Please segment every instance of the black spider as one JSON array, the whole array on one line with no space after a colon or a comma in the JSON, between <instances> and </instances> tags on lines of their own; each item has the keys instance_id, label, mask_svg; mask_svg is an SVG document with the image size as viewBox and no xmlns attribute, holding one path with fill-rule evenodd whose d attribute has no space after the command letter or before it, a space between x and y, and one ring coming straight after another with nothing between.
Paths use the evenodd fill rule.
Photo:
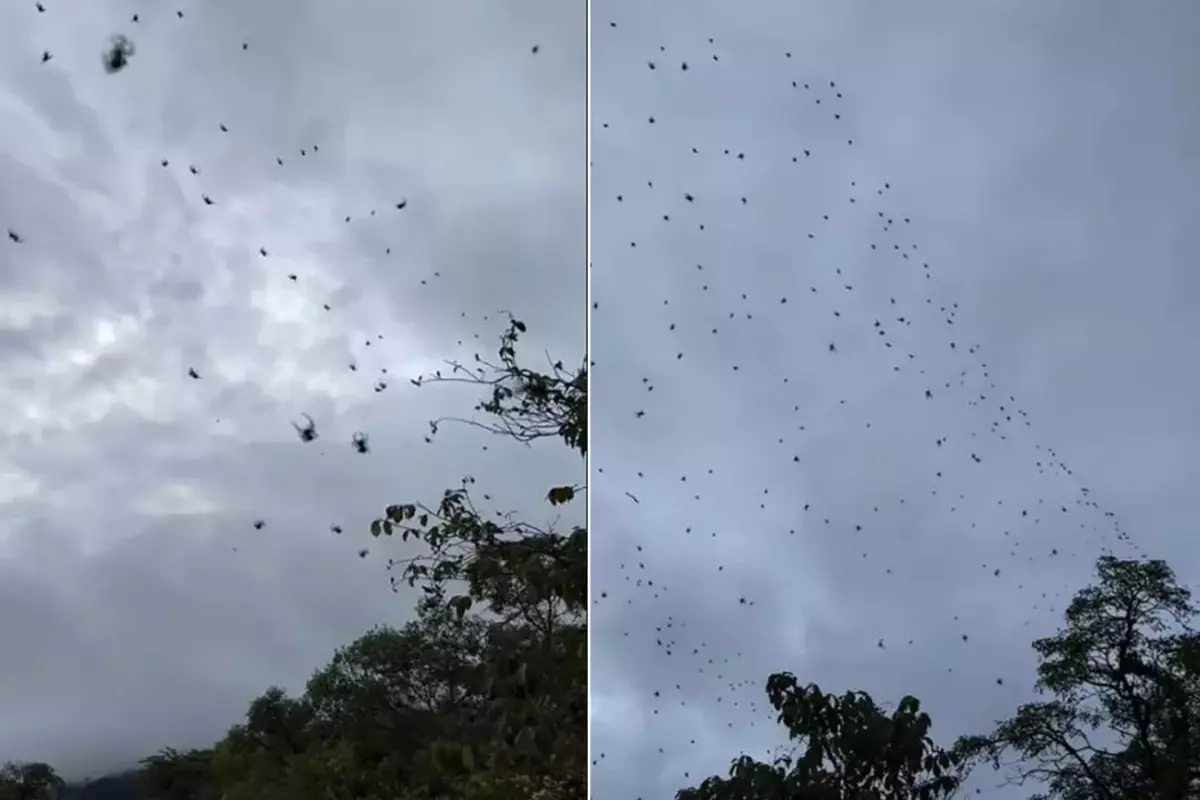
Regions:
<instances>
[{"instance_id":1,"label":"black spider","mask_svg":"<svg viewBox=\"0 0 1200 800\"><path fill-rule=\"evenodd\" d=\"M110 38L110 47L104 52L103 60L106 71L110 74L116 73L127 66L129 59L136 51L135 44L123 35L117 34Z\"/></svg>"},{"instance_id":2,"label":"black spider","mask_svg":"<svg viewBox=\"0 0 1200 800\"><path fill-rule=\"evenodd\" d=\"M318 438L315 423L309 415L303 414L308 424L302 427L293 422L293 426L296 430L302 442L311 442Z\"/></svg>"}]
</instances>

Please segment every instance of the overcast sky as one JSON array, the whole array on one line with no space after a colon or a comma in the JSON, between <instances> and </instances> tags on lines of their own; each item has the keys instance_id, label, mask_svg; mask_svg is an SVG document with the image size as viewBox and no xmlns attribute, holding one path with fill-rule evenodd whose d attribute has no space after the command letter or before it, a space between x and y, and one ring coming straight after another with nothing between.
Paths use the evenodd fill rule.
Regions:
<instances>
[{"instance_id":1,"label":"overcast sky","mask_svg":"<svg viewBox=\"0 0 1200 800\"><path fill-rule=\"evenodd\" d=\"M0 51L0 224L24 240L0 239L0 426L0 632L0 758L49 760L69 776L125 765L162 747L209 744L242 716L247 702L273 682L295 690L342 645L377 622L403 623L413 600L389 592L386 548L370 539L366 526L390 502L436 498L468 472L502 503L548 517L538 500L580 461L555 446L532 452L505 447L472 429L445 427L433 446L422 441L432 416L469 413L476 393L447 386L415 389L407 379L452 358L493 352L508 308L529 324L531 359L547 350L572 363L584 348L585 16L581 2L335 3L327 0L183 3L177 6L115 1L79 4L29 0L0 6L0 27L14 44ZM138 48L124 72L105 74L100 56L111 34L126 34ZM289 422L311 414L321 438L303 445ZM355 430L370 434L368 456L350 447Z\"/></svg>"},{"instance_id":2,"label":"overcast sky","mask_svg":"<svg viewBox=\"0 0 1200 800\"><path fill-rule=\"evenodd\" d=\"M1198 480L1195 355L1200 345L1196 178L1200 121L1193 109L1200 66L1192 52L1200 15L1192 4L1095 2L722 3L603 0L593 3L593 531L593 701L596 797L663 798L783 739L765 710L765 677L786 669L833 692L859 688L893 704L908 692L923 700L940 742L982 731L1030 697L1035 665L1029 642L1056 629L1066 600L1087 582L1101 548L1137 552L1115 541L1114 518L1144 550L1167 559L1188 582L1197 577L1192 498ZM990 770L977 777L985 796L1005 796Z\"/></svg>"}]
</instances>

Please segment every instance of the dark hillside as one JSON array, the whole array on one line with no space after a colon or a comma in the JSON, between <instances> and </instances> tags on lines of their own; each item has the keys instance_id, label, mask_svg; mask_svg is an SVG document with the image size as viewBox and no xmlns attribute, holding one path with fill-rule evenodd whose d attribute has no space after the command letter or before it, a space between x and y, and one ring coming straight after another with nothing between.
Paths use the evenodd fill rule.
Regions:
<instances>
[{"instance_id":1,"label":"dark hillside","mask_svg":"<svg viewBox=\"0 0 1200 800\"><path fill-rule=\"evenodd\" d=\"M137 785L135 772L129 771L77 784L68 784L65 788L62 800L146 800L145 795L141 793Z\"/></svg>"}]
</instances>

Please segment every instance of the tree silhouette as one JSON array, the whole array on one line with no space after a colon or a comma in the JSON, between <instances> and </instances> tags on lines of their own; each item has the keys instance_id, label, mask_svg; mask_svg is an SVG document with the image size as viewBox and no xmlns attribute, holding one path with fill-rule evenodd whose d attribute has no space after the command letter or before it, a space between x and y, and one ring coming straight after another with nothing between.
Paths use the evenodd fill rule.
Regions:
<instances>
[{"instance_id":1,"label":"tree silhouette","mask_svg":"<svg viewBox=\"0 0 1200 800\"><path fill-rule=\"evenodd\" d=\"M1079 592L1067 609L1065 630L1033 643L1040 659L1038 690L1055 698L1025 705L988 735L962 738L955 749L965 757L983 759L1008 771L1008 782L1038 781L1046 789L1033 797L1069 800L1127 800L1131 798L1178 799L1196 797L1200 786L1200 641L1189 625L1196 612L1188 590L1179 586L1171 569L1162 561L1121 560L1107 555L1097 562L1098 583Z\"/></svg>"},{"instance_id":2,"label":"tree silhouette","mask_svg":"<svg viewBox=\"0 0 1200 800\"><path fill-rule=\"evenodd\" d=\"M393 565L402 567L402 578L411 586L420 585L429 603L444 603L461 618L479 603L503 626L493 631L493 644L512 655L486 663L490 697L484 717L492 724L492 736L481 748L457 743L466 762L481 767L461 782L461 790L479 797L583 796L586 776L587 680L586 669L587 529L577 524L567 534L517 519L512 513L483 514L470 493L475 480L468 475L456 489L446 490L436 508L421 503L393 504L371 526L372 534L424 542L427 553ZM456 420L527 444L554 436L585 457L587 450L587 362L573 373L553 359L545 373L524 367L517 359L516 346L526 324L513 318L500 340L498 363L477 358L474 368L452 362L449 376L438 374L414 381L418 386L445 381L464 382L486 387L488 394L476 407L483 420ZM570 503L586 489L579 484L551 486L544 499L555 507ZM430 422L431 435L435 435L444 419ZM461 586L460 594L448 595L451 586Z\"/></svg>"},{"instance_id":3,"label":"tree silhouette","mask_svg":"<svg viewBox=\"0 0 1200 800\"><path fill-rule=\"evenodd\" d=\"M782 672L769 677L766 691L791 739L800 742L803 753L779 756L770 764L742 756L734 761L728 778L712 776L696 787L678 792L675 800L918 800L936 800L954 795L963 778L959 757L936 746L929 735L932 722L915 697L905 696L894 713L886 714L866 692L847 692L840 696L823 693L815 684L801 686L794 675Z\"/></svg>"},{"instance_id":4,"label":"tree silhouette","mask_svg":"<svg viewBox=\"0 0 1200 800\"><path fill-rule=\"evenodd\" d=\"M176 800L288 800L311 797L326 800L366 800L456 798L464 800L573 800L585 795L587 727L586 618L587 530L579 525L563 533L516 519L511 513L485 517L474 505L469 477L433 507L418 503L391 506L370 528L375 536L396 535L425 544L422 556L393 565L402 568L402 579L423 589L417 619L400 629L378 627L337 651L329 664L314 674L300 698L273 687L250 704L245 720L212 748L182 753L167 749L144 761L138 782L149 797ZM447 377L487 387L487 395L477 408L489 420L478 425L528 444L555 436L581 455L586 452L586 370L570 373L554 362L545 375L519 365L514 347L526 326L514 319L501 339L499 362ZM581 485L563 483L541 497L555 509L571 502L585 490ZM418 386L444 380L436 374Z\"/></svg>"},{"instance_id":5,"label":"tree silhouette","mask_svg":"<svg viewBox=\"0 0 1200 800\"><path fill-rule=\"evenodd\" d=\"M9 762L0 767L0 800L57 800L63 789L64 783L51 766L41 762Z\"/></svg>"}]
</instances>

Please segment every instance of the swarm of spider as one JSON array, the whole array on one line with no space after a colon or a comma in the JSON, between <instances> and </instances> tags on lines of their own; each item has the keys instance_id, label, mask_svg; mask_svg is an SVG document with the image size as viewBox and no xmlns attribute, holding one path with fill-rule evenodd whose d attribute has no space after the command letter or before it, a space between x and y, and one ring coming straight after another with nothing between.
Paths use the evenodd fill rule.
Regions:
<instances>
[{"instance_id":1,"label":"swarm of spider","mask_svg":"<svg viewBox=\"0 0 1200 800\"><path fill-rule=\"evenodd\" d=\"M898 209L891 180L849 180L842 195L810 220L787 207L789 249L768 258L734 252L739 230L760 231L776 210L766 203L804 194L816 180L804 172L823 160L844 162L863 146L846 131L845 91L836 81L800 77L791 52L772 54L777 74L743 93L806 111L811 128L789 132L790 153L739 147L714 117L720 137L696 126L675 100L708 78L716 88L730 86L725 64L746 62L745 51L728 60L714 37L686 44L687 54L670 56L665 45L628 68L648 82L662 81L661 107L640 118L595 108L594 220L601 237L593 274L592 329L600 334L645 321L662 333L640 339L643 373L628 381L631 401L611 418L609 454L620 457L621 470L596 459L593 483L626 498L634 521L651 491L659 505L623 536L606 537L594 563L593 622L600 622L605 647L625 646L641 669L632 680L648 717L648 735L662 734L659 760L677 765L699 757L698 739L678 736L697 706L723 729L774 723L761 688L767 673L793 667L745 657L739 634L777 628L778 619L750 617L772 599L752 564L729 562L754 537L780 561L806 558L802 538L844 555L857 580L884 587L899 609L923 576L898 544L906 534L884 515L903 520L916 498L885 493L858 510L806 495L805 473L819 432L851 417L869 438L885 426L849 393L820 408L798 375L765 371L736 345L758 352L786 341L808 374L851 361L889 370L911 407L970 409L966 414L933 413L934 421L965 420L970 429L941 430L927 442L933 464L925 489L965 538L989 536L986 555L964 568L1011 589L1028 611L1022 625L1031 631L1056 621L1073 587L1045 580L1055 562L1086 563L1117 546L1138 550L1112 511L1104 508L1053 447L1040 440L1028 413L991 370L980 345L965 340L958 303L948 300L936 266L922 259L913 216ZM670 432L703 440L714 425L689 431L687 398L703 398L718 381L752 400L755 415L776 405L787 415L774 436L746 447L761 464L690 459L674 475L664 472L664 437ZM911 614L912 626L873 630L870 618L853 635L862 652L915 653L921 648L945 651L939 667L977 689L1012 685L998 674L977 674L964 654L977 643L965 629L978 622L950 604ZM973 498L948 481L998 463L1027 463L1036 495ZM838 217L852 217L870 237L857 245L870 271L811 249L831 240ZM790 334L803 320L828 319L835 336L810 341ZM691 358L705 358L705 388L677 392ZM777 178L770 197L757 197L748 164ZM673 596L672 580L704 585L703 600ZM640 174L626 179L635 142L650 152ZM736 494L745 478L736 473L767 475L752 496ZM685 771L672 777L672 791L708 777ZM736 530L723 530L720 522L727 507L740 509ZM690 242L691 262L670 260L680 242ZM753 522L755 513L795 522L767 527ZM672 173L665 165L676 156L694 167ZM705 108L726 110L725 97L708 97ZM603 379L613 388L626 378L616 370ZM619 38L623 30L615 21L601 34ZM614 388L607 408L615 408L622 392ZM1005 487L1003 482L978 480L978 487ZM707 616L732 619L724 630ZM681 562L704 571L683 575ZM870 687L822 685L836 691ZM720 174L709 186L698 176Z\"/></svg>"},{"instance_id":2,"label":"swarm of spider","mask_svg":"<svg viewBox=\"0 0 1200 800\"><path fill-rule=\"evenodd\" d=\"M158 168L177 172L181 185L190 186L197 209L207 213L219 213L222 209L220 187L208 183L219 170L208 171L202 163L174 163L170 158L159 156L154 159ZM101 66L108 75L125 72L138 50L131 34L143 25L143 13L132 13L125 32L113 34L102 49ZM394 214L403 220L410 212L410 200L403 191L397 191L385 205L346 208L339 216L344 225L361 226L364 234L374 236L378 227L372 220ZM306 164L319 164L323 153L321 143L297 137L288 148L269 155L271 168L283 176L293 169L307 169ZM389 390L390 379L387 366L353 360L346 367L350 372L370 375L361 387L378 395ZM441 271L428 270L412 275L413 289L445 292L448 288ZM239 130L235 119L210 119L213 136L229 137L221 149L237 146ZM317 443L320 438L316 421L307 413L291 425L303 444ZM39 25L54 24L57 4L35 0L28 9ZM193 18L182 9L156 9L147 11L147 17L161 10L170 24L185 31ZM270 242L247 241L244 248L265 264L272 264L275 249ZM5 224L7 238L3 247L21 248L37 237ZM285 271L281 268L274 276L285 286L304 287L306 276L300 271ZM372 450L367 432L357 431L349 439L356 454L369 454ZM239 38L216 46L226 46L232 57L251 51L251 41ZM335 315L340 312L331 296L315 300L322 313ZM188 366L184 374L193 382L214 371L198 366ZM41 63L61 66L50 51L39 48ZM380 258L394 258L391 244L381 241L377 252ZM374 333L361 342L363 347L370 348L384 339L384 333ZM471 332L458 340L459 347L481 340L481 332ZM268 525L265 519L254 519L252 524L255 530L262 530ZM470 318L472 322L490 323L488 315ZM534 44L529 52L536 56L543 48ZM341 526L334 525L334 533L341 533ZM461 319L468 320L468 313L462 312ZM324 456L319 443L315 450ZM148 52L139 58L154 57ZM147 33L163 29L153 27ZM36 33L45 27L34 27Z\"/></svg>"}]
</instances>

